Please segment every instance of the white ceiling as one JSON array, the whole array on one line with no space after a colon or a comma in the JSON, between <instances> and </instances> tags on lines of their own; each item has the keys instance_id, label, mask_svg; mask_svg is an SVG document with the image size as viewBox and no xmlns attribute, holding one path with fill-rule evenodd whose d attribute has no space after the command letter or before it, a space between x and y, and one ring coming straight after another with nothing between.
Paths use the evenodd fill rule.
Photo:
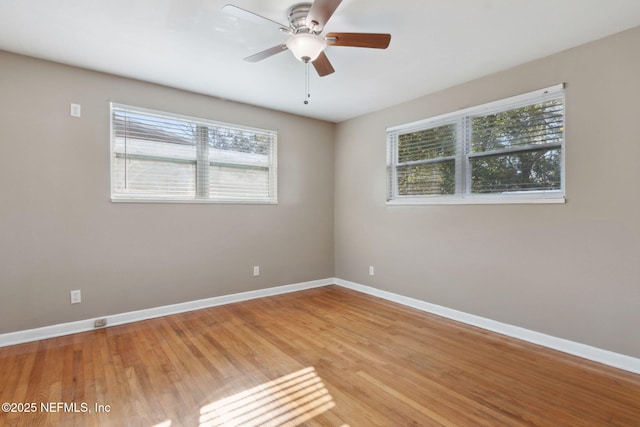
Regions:
<instances>
[{"instance_id":1,"label":"white ceiling","mask_svg":"<svg viewBox=\"0 0 640 427\"><path fill-rule=\"evenodd\" d=\"M287 37L268 21L252 21L224 12L223 5L230 3L286 25L286 12L297 0L0 0L0 49L152 82L227 99L253 104L306 116L338 122L399 103L640 25L640 0L344 0L325 28L325 32L379 32L393 34L388 50L329 46L326 52L336 70L334 74L319 78L311 67L311 103L304 105L305 66L286 51L256 64L245 62L244 57L284 42Z\"/></svg>"}]
</instances>

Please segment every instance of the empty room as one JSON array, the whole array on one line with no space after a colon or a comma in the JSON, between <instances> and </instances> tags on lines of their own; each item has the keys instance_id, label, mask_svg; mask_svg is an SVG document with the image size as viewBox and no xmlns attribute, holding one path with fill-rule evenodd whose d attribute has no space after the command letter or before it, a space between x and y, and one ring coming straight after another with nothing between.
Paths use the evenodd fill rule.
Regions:
<instances>
[{"instance_id":1,"label":"empty room","mask_svg":"<svg viewBox=\"0 0 640 427\"><path fill-rule=\"evenodd\" d=\"M0 426L337 426L640 426L640 119L640 3L636 0L317 0L313 2L240 0L25 0L0 2Z\"/></svg>"}]
</instances>

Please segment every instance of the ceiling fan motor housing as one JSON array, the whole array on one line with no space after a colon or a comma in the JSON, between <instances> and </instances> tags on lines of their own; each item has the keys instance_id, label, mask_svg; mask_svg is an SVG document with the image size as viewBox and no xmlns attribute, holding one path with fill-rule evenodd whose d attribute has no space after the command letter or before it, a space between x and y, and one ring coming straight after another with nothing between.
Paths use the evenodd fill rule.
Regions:
<instances>
[{"instance_id":1,"label":"ceiling fan motor housing","mask_svg":"<svg viewBox=\"0 0 640 427\"><path fill-rule=\"evenodd\" d=\"M307 17L311 8L312 4L310 3L298 3L291 7L288 12L288 17L290 26L294 31L294 33L305 32L312 32L314 31L307 26Z\"/></svg>"}]
</instances>

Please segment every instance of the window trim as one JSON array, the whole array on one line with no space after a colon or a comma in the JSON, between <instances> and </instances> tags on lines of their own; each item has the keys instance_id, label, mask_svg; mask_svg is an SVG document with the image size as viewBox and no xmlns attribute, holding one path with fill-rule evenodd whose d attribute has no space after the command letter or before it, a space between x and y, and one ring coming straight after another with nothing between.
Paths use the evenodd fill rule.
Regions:
<instances>
[{"instance_id":1,"label":"window trim","mask_svg":"<svg viewBox=\"0 0 640 427\"><path fill-rule=\"evenodd\" d=\"M212 120L115 102L110 102L109 114L110 138L110 201L117 203L153 203L208 204L225 204L278 205L278 134L277 130L266 129ZM187 121L197 125L227 128L270 135L271 143L269 154L269 165L265 166L269 171L269 199L215 199L201 196L203 184L196 178L196 192L194 197L189 196L171 195L164 196L137 194L130 195L124 194L116 194L116 176L113 161L115 154L114 146L115 134L113 119L113 112L118 109L123 109L145 114L172 119ZM208 179L210 166L217 164L231 165L227 163L213 162L206 158L202 157L201 144L196 144L196 161L177 159L170 159L162 158L162 161L194 164L196 168L196 177L200 174L200 181L204 178ZM205 172L198 172L198 168L205 164L209 164ZM247 168L255 168L251 165L246 165Z\"/></svg>"},{"instance_id":2,"label":"window trim","mask_svg":"<svg viewBox=\"0 0 640 427\"><path fill-rule=\"evenodd\" d=\"M424 119L409 123L386 128L387 140L387 187L386 206L412 205L433 205L486 204L566 204L565 191L565 173L566 109L565 84L563 83L538 90ZM489 155L484 153L471 153L466 145L467 141L461 137L466 131L466 123L471 117L491 114L538 103L562 97L565 124L562 135L562 142L558 145L561 149L561 174L559 190L535 191L516 191L499 194L472 194L470 190L471 174L470 159ZM458 131L458 149L462 149L463 153L456 154L456 192L452 195L438 195L406 196L398 195L397 158L398 154L397 143L399 134L410 133L446 125L456 122ZM527 148L518 147L504 150L506 152L523 151ZM439 158L426 160L431 162L443 160Z\"/></svg>"}]
</instances>

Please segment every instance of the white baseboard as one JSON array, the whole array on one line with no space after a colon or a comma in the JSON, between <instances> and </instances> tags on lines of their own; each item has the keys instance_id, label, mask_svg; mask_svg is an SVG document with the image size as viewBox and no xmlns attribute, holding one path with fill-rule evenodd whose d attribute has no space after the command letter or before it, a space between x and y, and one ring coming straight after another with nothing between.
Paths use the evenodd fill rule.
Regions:
<instances>
[{"instance_id":1,"label":"white baseboard","mask_svg":"<svg viewBox=\"0 0 640 427\"><path fill-rule=\"evenodd\" d=\"M634 373L640 374L640 359L556 337L474 315L386 291L336 278L332 281L336 284L357 291L381 298L443 317L511 337L539 345Z\"/></svg>"},{"instance_id":2,"label":"white baseboard","mask_svg":"<svg viewBox=\"0 0 640 427\"><path fill-rule=\"evenodd\" d=\"M198 300L141 310L99 317L101 319L107 319L107 327L181 313L227 304L314 288L334 284L334 279L324 279L245 292ZM94 323L97 318L77 321L15 332L0 334L0 347L29 342L66 335L94 330Z\"/></svg>"},{"instance_id":3,"label":"white baseboard","mask_svg":"<svg viewBox=\"0 0 640 427\"><path fill-rule=\"evenodd\" d=\"M386 291L336 278L325 279L227 295L182 303L100 317L107 318L107 326L113 326L227 304L325 286L333 284L381 298L470 325L587 359L634 373L640 374L640 359L582 344L500 322ZM96 318L2 334L0 334L0 347L45 339L93 330Z\"/></svg>"}]
</instances>

